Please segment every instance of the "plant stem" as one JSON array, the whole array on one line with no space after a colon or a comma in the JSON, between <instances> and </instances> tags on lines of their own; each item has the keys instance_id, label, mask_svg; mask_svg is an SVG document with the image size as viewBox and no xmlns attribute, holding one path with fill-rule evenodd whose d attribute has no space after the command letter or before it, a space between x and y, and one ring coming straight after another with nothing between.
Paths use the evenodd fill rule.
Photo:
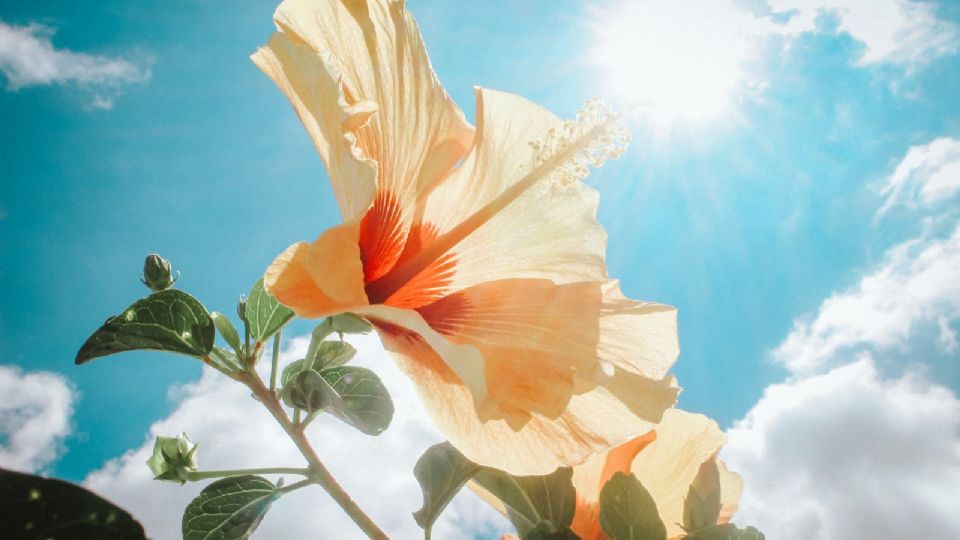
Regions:
<instances>
[{"instance_id":1,"label":"plant stem","mask_svg":"<svg viewBox=\"0 0 960 540\"><path fill-rule=\"evenodd\" d=\"M315 481L308 478L286 486L278 488L277 492L284 494L315 483Z\"/></svg>"},{"instance_id":2,"label":"plant stem","mask_svg":"<svg viewBox=\"0 0 960 540\"><path fill-rule=\"evenodd\" d=\"M291 421L274 393L269 390L256 373L251 373L245 379L246 384L274 417L298 448L309 464L310 479L322 486L369 538L379 540L388 540L387 536L357 504L335 479L319 458L303 432Z\"/></svg>"},{"instance_id":3,"label":"plant stem","mask_svg":"<svg viewBox=\"0 0 960 540\"><path fill-rule=\"evenodd\" d=\"M272 359L270 381L270 391L275 394L276 387L279 357L281 342L282 328L277 331L275 335L272 354Z\"/></svg>"},{"instance_id":4,"label":"plant stem","mask_svg":"<svg viewBox=\"0 0 960 540\"><path fill-rule=\"evenodd\" d=\"M188 473L188 481L196 481L214 478L230 477L255 474L295 474L305 476L310 476L310 469L298 468L271 467L271 468L240 469L232 470L206 471L193 471Z\"/></svg>"}]
</instances>

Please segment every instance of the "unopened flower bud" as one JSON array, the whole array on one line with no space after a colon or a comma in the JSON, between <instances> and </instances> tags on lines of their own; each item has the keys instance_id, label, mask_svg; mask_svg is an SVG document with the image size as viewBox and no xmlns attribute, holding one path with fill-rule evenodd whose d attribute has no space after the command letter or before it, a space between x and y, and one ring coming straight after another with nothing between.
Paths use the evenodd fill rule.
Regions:
<instances>
[{"instance_id":1,"label":"unopened flower bud","mask_svg":"<svg viewBox=\"0 0 960 540\"><path fill-rule=\"evenodd\" d=\"M196 453L198 445L191 442L185 433L175 437L169 437L157 436L155 442L153 453L146 463L154 475L155 479L176 482L183 484L189 479L189 473L197 470Z\"/></svg>"},{"instance_id":2,"label":"unopened flower bud","mask_svg":"<svg viewBox=\"0 0 960 540\"><path fill-rule=\"evenodd\" d=\"M240 295L239 301L237 305L237 313L239 317L242 321L247 321L246 317L247 297L244 295Z\"/></svg>"},{"instance_id":3,"label":"unopened flower bud","mask_svg":"<svg viewBox=\"0 0 960 540\"><path fill-rule=\"evenodd\" d=\"M170 262L157 254L153 253L148 255L145 260L142 281L145 285L153 291L157 292L168 289L172 286L177 279L172 276L172 268Z\"/></svg>"}]
</instances>

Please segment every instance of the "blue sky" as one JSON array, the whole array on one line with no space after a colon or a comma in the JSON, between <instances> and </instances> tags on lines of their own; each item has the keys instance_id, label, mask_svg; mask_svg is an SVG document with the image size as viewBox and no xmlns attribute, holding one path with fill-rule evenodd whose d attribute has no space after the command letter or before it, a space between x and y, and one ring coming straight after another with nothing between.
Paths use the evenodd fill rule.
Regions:
<instances>
[{"instance_id":1,"label":"blue sky","mask_svg":"<svg viewBox=\"0 0 960 540\"><path fill-rule=\"evenodd\" d=\"M622 8L617 2L411 1L438 76L468 117L472 117L474 84L518 93L568 117L588 98L599 94L620 105L644 95L644 81L667 81L671 93L693 85L692 99L720 103L696 117L675 109L634 115L631 151L592 174L589 182L601 192L600 221L609 232L608 266L629 296L678 305L682 353L674 371L684 389L679 406L714 417L725 429L761 410L770 388L798 389L800 384L861 363L865 354L876 367L877 386L910 377L944 390L949 422L959 422L951 401L960 387L960 360L954 335L960 328L960 295L942 273L960 270L951 233L957 222L960 120L960 4L952 2L751 1L639 9L647 28L668 28L663 41L638 46L616 62L597 58ZM0 364L19 367L16 378L43 371L62 375L71 389L72 417L52 440L57 451L26 466L77 481L144 442L149 426L181 408L183 394L169 390L200 379L199 362L155 353L125 354L76 368L72 361L79 344L105 319L146 293L137 279L144 254L160 251L184 274L178 285L227 314L275 255L295 240L310 238L340 219L321 163L284 97L247 58L272 32L271 4L248 1L221 5L193 2L2 3L0 15L0 280L7 286L0 307ZM729 68L719 78L681 79L658 63L624 88L614 73L650 57L683 59L688 44L702 41L688 73L718 63ZM23 60L11 44L32 39L51 45L49 70L41 57ZM898 177L908 186L881 215ZM287 335L305 335L311 325L297 321ZM683 33L707 18L711 31ZM901 298L878 289L888 279ZM918 265L927 253L938 273ZM919 166L903 163L913 148ZM957 474L957 461L946 460L950 474Z\"/></svg>"}]
</instances>

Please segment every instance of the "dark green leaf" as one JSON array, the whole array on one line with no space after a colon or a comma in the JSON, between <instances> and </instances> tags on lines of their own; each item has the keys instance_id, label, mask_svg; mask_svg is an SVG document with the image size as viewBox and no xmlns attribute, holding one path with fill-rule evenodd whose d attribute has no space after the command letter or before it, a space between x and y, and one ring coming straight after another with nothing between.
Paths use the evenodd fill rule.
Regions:
<instances>
[{"instance_id":1,"label":"dark green leaf","mask_svg":"<svg viewBox=\"0 0 960 540\"><path fill-rule=\"evenodd\" d=\"M217 329L226 342L232 347L235 352L239 355L242 350L241 341L238 333L235 327L227 317L221 313L213 310L211 317Z\"/></svg>"},{"instance_id":2,"label":"dark green leaf","mask_svg":"<svg viewBox=\"0 0 960 540\"><path fill-rule=\"evenodd\" d=\"M765 536L759 530L749 526L744 529L740 529L732 524L723 524L706 527L684 537L684 540L765 540Z\"/></svg>"},{"instance_id":3,"label":"dark green leaf","mask_svg":"<svg viewBox=\"0 0 960 540\"><path fill-rule=\"evenodd\" d=\"M521 535L526 535L543 521L548 521L557 529L567 528L572 522L575 506L575 490L572 484L572 468L561 468L548 475L538 476L515 476L493 469L485 469L476 474L474 480L482 487L501 500L507 508L508 516Z\"/></svg>"},{"instance_id":4,"label":"dark green leaf","mask_svg":"<svg viewBox=\"0 0 960 540\"><path fill-rule=\"evenodd\" d=\"M601 528L611 540L666 540L666 530L660 518L654 500L634 475L617 472L604 486L599 497L600 507L600 520Z\"/></svg>"},{"instance_id":5,"label":"dark green leaf","mask_svg":"<svg viewBox=\"0 0 960 540\"><path fill-rule=\"evenodd\" d=\"M522 537L522 540L580 540L580 537L568 528L557 530L550 521L543 521Z\"/></svg>"},{"instance_id":6,"label":"dark green leaf","mask_svg":"<svg viewBox=\"0 0 960 540\"><path fill-rule=\"evenodd\" d=\"M247 299L245 311L246 318L249 323L251 335L255 340L264 342L295 316L293 311L279 303L275 297L270 294L264 289L262 277L253 287Z\"/></svg>"},{"instance_id":7,"label":"dark green leaf","mask_svg":"<svg viewBox=\"0 0 960 540\"><path fill-rule=\"evenodd\" d=\"M280 384L282 387L287 385L290 380L305 369L306 359L299 359L287 365L281 373L280 380Z\"/></svg>"},{"instance_id":8,"label":"dark green leaf","mask_svg":"<svg viewBox=\"0 0 960 540\"><path fill-rule=\"evenodd\" d=\"M200 302L188 294L174 289L168 289L153 294L136 302L119 315L108 319L84 344L76 356L76 364L82 364L94 358L130 350L159 350L199 357L209 354L213 346L215 334L214 324L210 315Z\"/></svg>"},{"instance_id":9,"label":"dark green leaf","mask_svg":"<svg viewBox=\"0 0 960 540\"><path fill-rule=\"evenodd\" d=\"M324 369L321 374L328 384L333 393L325 406L326 411L369 435L379 435L388 427L393 417L394 407L389 393L375 373L366 368L347 366Z\"/></svg>"},{"instance_id":10,"label":"dark green leaf","mask_svg":"<svg viewBox=\"0 0 960 540\"><path fill-rule=\"evenodd\" d=\"M184 540L224 540L247 539L257 527L278 495L276 486L266 479L258 476L247 475L220 479L207 486L187 507L183 515L182 532Z\"/></svg>"},{"instance_id":11,"label":"dark green leaf","mask_svg":"<svg viewBox=\"0 0 960 540\"><path fill-rule=\"evenodd\" d=\"M481 467L467 459L447 441L430 447L419 459L414 468L414 474L420 484L423 495L423 506L413 514L418 525L425 530L430 529L439 515L462 487Z\"/></svg>"},{"instance_id":12,"label":"dark green leaf","mask_svg":"<svg viewBox=\"0 0 960 540\"><path fill-rule=\"evenodd\" d=\"M296 407L311 412L322 409L330 402L332 391L329 385L319 373L313 370L307 370L296 373L287 380L282 388L281 397L285 404L290 407Z\"/></svg>"},{"instance_id":13,"label":"dark green leaf","mask_svg":"<svg viewBox=\"0 0 960 540\"><path fill-rule=\"evenodd\" d=\"M143 528L129 513L98 496L76 485L56 479L49 479L0 469L0 539L41 539L60 540L73 539L132 540L145 539Z\"/></svg>"}]
</instances>

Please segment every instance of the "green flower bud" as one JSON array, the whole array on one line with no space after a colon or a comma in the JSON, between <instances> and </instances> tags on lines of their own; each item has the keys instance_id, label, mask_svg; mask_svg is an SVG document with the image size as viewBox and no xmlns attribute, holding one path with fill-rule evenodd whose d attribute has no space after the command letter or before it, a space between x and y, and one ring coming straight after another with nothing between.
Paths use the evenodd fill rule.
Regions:
<instances>
[{"instance_id":1,"label":"green flower bud","mask_svg":"<svg viewBox=\"0 0 960 540\"><path fill-rule=\"evenodd\" d=\"M176 482L183 484L188 480L188 473L197 471L196 452L198 445L192 443L184 432L180 436L174 437L157 436L155 442L153 453L146 463L154 475L155 479Z\"/></svg>"},{"instance_id":2,"label":"green flower bud","mask_svg":"<svg viewBox=\"0 0 960 540\"><path fill-rule=\"evenodd\" d=\"M157 254L153 253L147 256L145 260L143 274L141 281L154 292L157 292L168 289L172 286L179 277L179 272L176 278L172 277L172 270L171 263Z\"/></svg>"},{"instance_id":3,"label":"green flower bud","mask_svg":"<svg viewBox=\"0 0 960 540\"><path fill-rule=\"evenodd\" d=\"M244 295L240 295L239 301L237 305L237 313L241 321L247 321L246 317L247 297Z\"/></svg>"}]
</instances>

